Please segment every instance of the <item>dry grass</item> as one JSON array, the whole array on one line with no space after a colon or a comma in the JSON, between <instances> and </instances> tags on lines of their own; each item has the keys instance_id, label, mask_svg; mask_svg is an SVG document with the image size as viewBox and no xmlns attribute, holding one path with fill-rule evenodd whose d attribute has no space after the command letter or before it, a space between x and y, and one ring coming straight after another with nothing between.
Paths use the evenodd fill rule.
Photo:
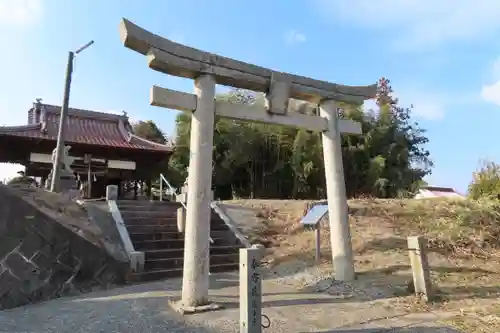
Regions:
<instances>
[{"instance_id":1,"label":"dry grass","mask_svg":"<svg viewBox=\"0 0 500 333\"><path fill-rule=\"evenodd\" d=\"M350 219L357 274L356 289L371 288L375 286L381 290L379 299L389 300L389 306L407 309L409 311L429 311L458 313L446 322L466 332L500 332L500 306L494 304L500 293L500 203L491 201L478 202L466 200L432 199L426 200L388 200L361 199L349 201ZM252 201L234 202L249 207L260 207L259 216L263 222L253 236L260 239L269 249L268 259L275 267L292 262L300 261L310 266L314 265L314 232L302 230L298 222L303 215L308 202L300 201ZM429 259L432 270L432 277L438 293L437 301L428 304L411 295L407 284L412 280L406 248L406 237L410 235L425 235L429 241ZM328 270L330 260L328 223L323 220L322 245L322 267ZM373 294L357 300L371 300Z\"/></svg>"}]
</instances>

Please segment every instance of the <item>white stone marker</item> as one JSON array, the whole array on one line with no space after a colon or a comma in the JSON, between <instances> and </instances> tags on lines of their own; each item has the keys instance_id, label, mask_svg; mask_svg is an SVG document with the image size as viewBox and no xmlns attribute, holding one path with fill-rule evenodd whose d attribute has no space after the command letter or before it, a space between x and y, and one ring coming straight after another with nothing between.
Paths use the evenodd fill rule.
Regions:
<instances>
[{"instance_id":1,"label":"white stone marker","mask_svg":"<svg viewBox=\"0 0 500 333\"><path fill-rule=\"evenodd\" d=\"M426 250L426 239L421 236L412 236L407 239L408 243L409 255L412 269L415 294L423 296L426 300L430 300L433 298L432 285L430 275L430 270Z\"/></svg>"},{"instance_id":2,"label":"white stone marker","mask_svg":"<svg viewBox=\"0 0 500 333\"><path fill-rule=\"evenodd\" d=\"M240 275L239 285L240 301L240 333L258 333L262 332L261 307L262 309L262 279L260 269L261 261L264 250L261 246L254 246L251 248L240 249L239 255L240 257L240 265L239 269Z\"/></svg>"}]
</instances>

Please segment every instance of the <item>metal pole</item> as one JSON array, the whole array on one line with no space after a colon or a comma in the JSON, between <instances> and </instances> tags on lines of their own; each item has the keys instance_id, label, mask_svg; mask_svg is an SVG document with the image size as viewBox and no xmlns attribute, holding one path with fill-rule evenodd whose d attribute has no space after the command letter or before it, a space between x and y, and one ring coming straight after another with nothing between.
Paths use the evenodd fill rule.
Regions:
<instances>
[{"instance_id":1,"label":"metal pole","mask_svg":"<svg viewBox=\"0 0 500 333\"><path fill-rule=\"evenodd\" d=\"M64 146L64 142L66 127L66 121L68 113L70 92L73 67L74 52L70 51L68 54L68 59L65 82L64 94L63 99L63 103L60 114L60 119L56 150L55 161L53 165L51 188L50 187L51 192L59 192L59 187L61 171L60 167L62 160L65 144Z\"/></svg>"},{"instance_id":2,"label":"metal pole","mask_svg":"<svg viewBox=\"0 0 500 333\"><path fill-rule=\"evenodd\" d=\"M159 179L160 183L160 189L159 200L162 201L163 201L163 180L161 176L160 177Z\"/></svg>"},{"instance_id":3,"label":"metal pole","mask_svg":"<svg viewBox=\"0 0 500 333\"><path fill-rule=\"evenodd\" d=\"M315 242L316 247L315 251L316 261L318 263L320 263L321 259L321 241L320 237L321 233L321 222L318 222L315 229Z\"/></svg>"}]
</instances>

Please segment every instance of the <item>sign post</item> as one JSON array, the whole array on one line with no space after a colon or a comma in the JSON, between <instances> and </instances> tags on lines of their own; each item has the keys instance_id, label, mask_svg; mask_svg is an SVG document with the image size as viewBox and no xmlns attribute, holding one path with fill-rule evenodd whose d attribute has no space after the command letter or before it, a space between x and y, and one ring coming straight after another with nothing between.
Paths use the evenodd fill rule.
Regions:
<instances>
[{"instance_id":1,"label":"sign post","mask_svg":"<svg viewBox=\"0 0 500 333\"><path fill-rule=\"evenodd\" d=\"M328 205L324 204L317 204L310 209L302 219L299 223L304 226L304 228L311 230L311 229L315 231L315 258L317 263L319 263L321 259L321 242L320 238L321 234L321 221L325 216L328 212Z\"/></svg>"}]
</instances>

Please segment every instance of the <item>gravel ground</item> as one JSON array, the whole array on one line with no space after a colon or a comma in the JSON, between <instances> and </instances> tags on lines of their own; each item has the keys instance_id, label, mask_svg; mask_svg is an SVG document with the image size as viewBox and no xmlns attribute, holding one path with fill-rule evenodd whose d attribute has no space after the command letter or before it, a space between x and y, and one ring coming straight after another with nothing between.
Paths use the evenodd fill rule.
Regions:
<instances>
[{"instance_id":1,"label":"gravel ground","mask_svg":"<svg viewBox=\"0 0 500 333\"><path fill-rule=\"evenodd\" d=\"M341 282L335 280L334 275L330 268L326 265L309 267L307 263L298 260L296 261L290 261L280 264L275 267L268 269L265 275L280 285L288 285L303 291L325 293L341 298L363 301L380 300L390 298L395 296L395 290L392 286L385 284L380 285L371 280L360 278L354 282L350 283Z\"/></svg>"},{"instance_id":2,"label":"gravel ground","mask_svg":"<svg viewBox=\"0 0 500 333\"><path fill-rule=\"evenodd\" d=\"M178 296L181 284L180 279L137 285L105 291L92 293L79 297L58 299L43 303L4 311L0 311L0 333L41 333L126 332L143 332L160 333L165 332L188 333L239 333L238 273L211 275L210 299L226 307L221 310L182 317L169 308L167 300ZM323 333L373 333L377 332L424 333L459 333L451 329L429 327L437 317L432 314L422 314L418 316L408 316L385 308L372 306L369 302L359 303L340 299L324 293L299 292L291 286L284 284L278 284L271 280L266 280L263 284L263 313L271 319L271 327L263 330L263 333L314 332Z\"/></svg>"}]
</instances>

